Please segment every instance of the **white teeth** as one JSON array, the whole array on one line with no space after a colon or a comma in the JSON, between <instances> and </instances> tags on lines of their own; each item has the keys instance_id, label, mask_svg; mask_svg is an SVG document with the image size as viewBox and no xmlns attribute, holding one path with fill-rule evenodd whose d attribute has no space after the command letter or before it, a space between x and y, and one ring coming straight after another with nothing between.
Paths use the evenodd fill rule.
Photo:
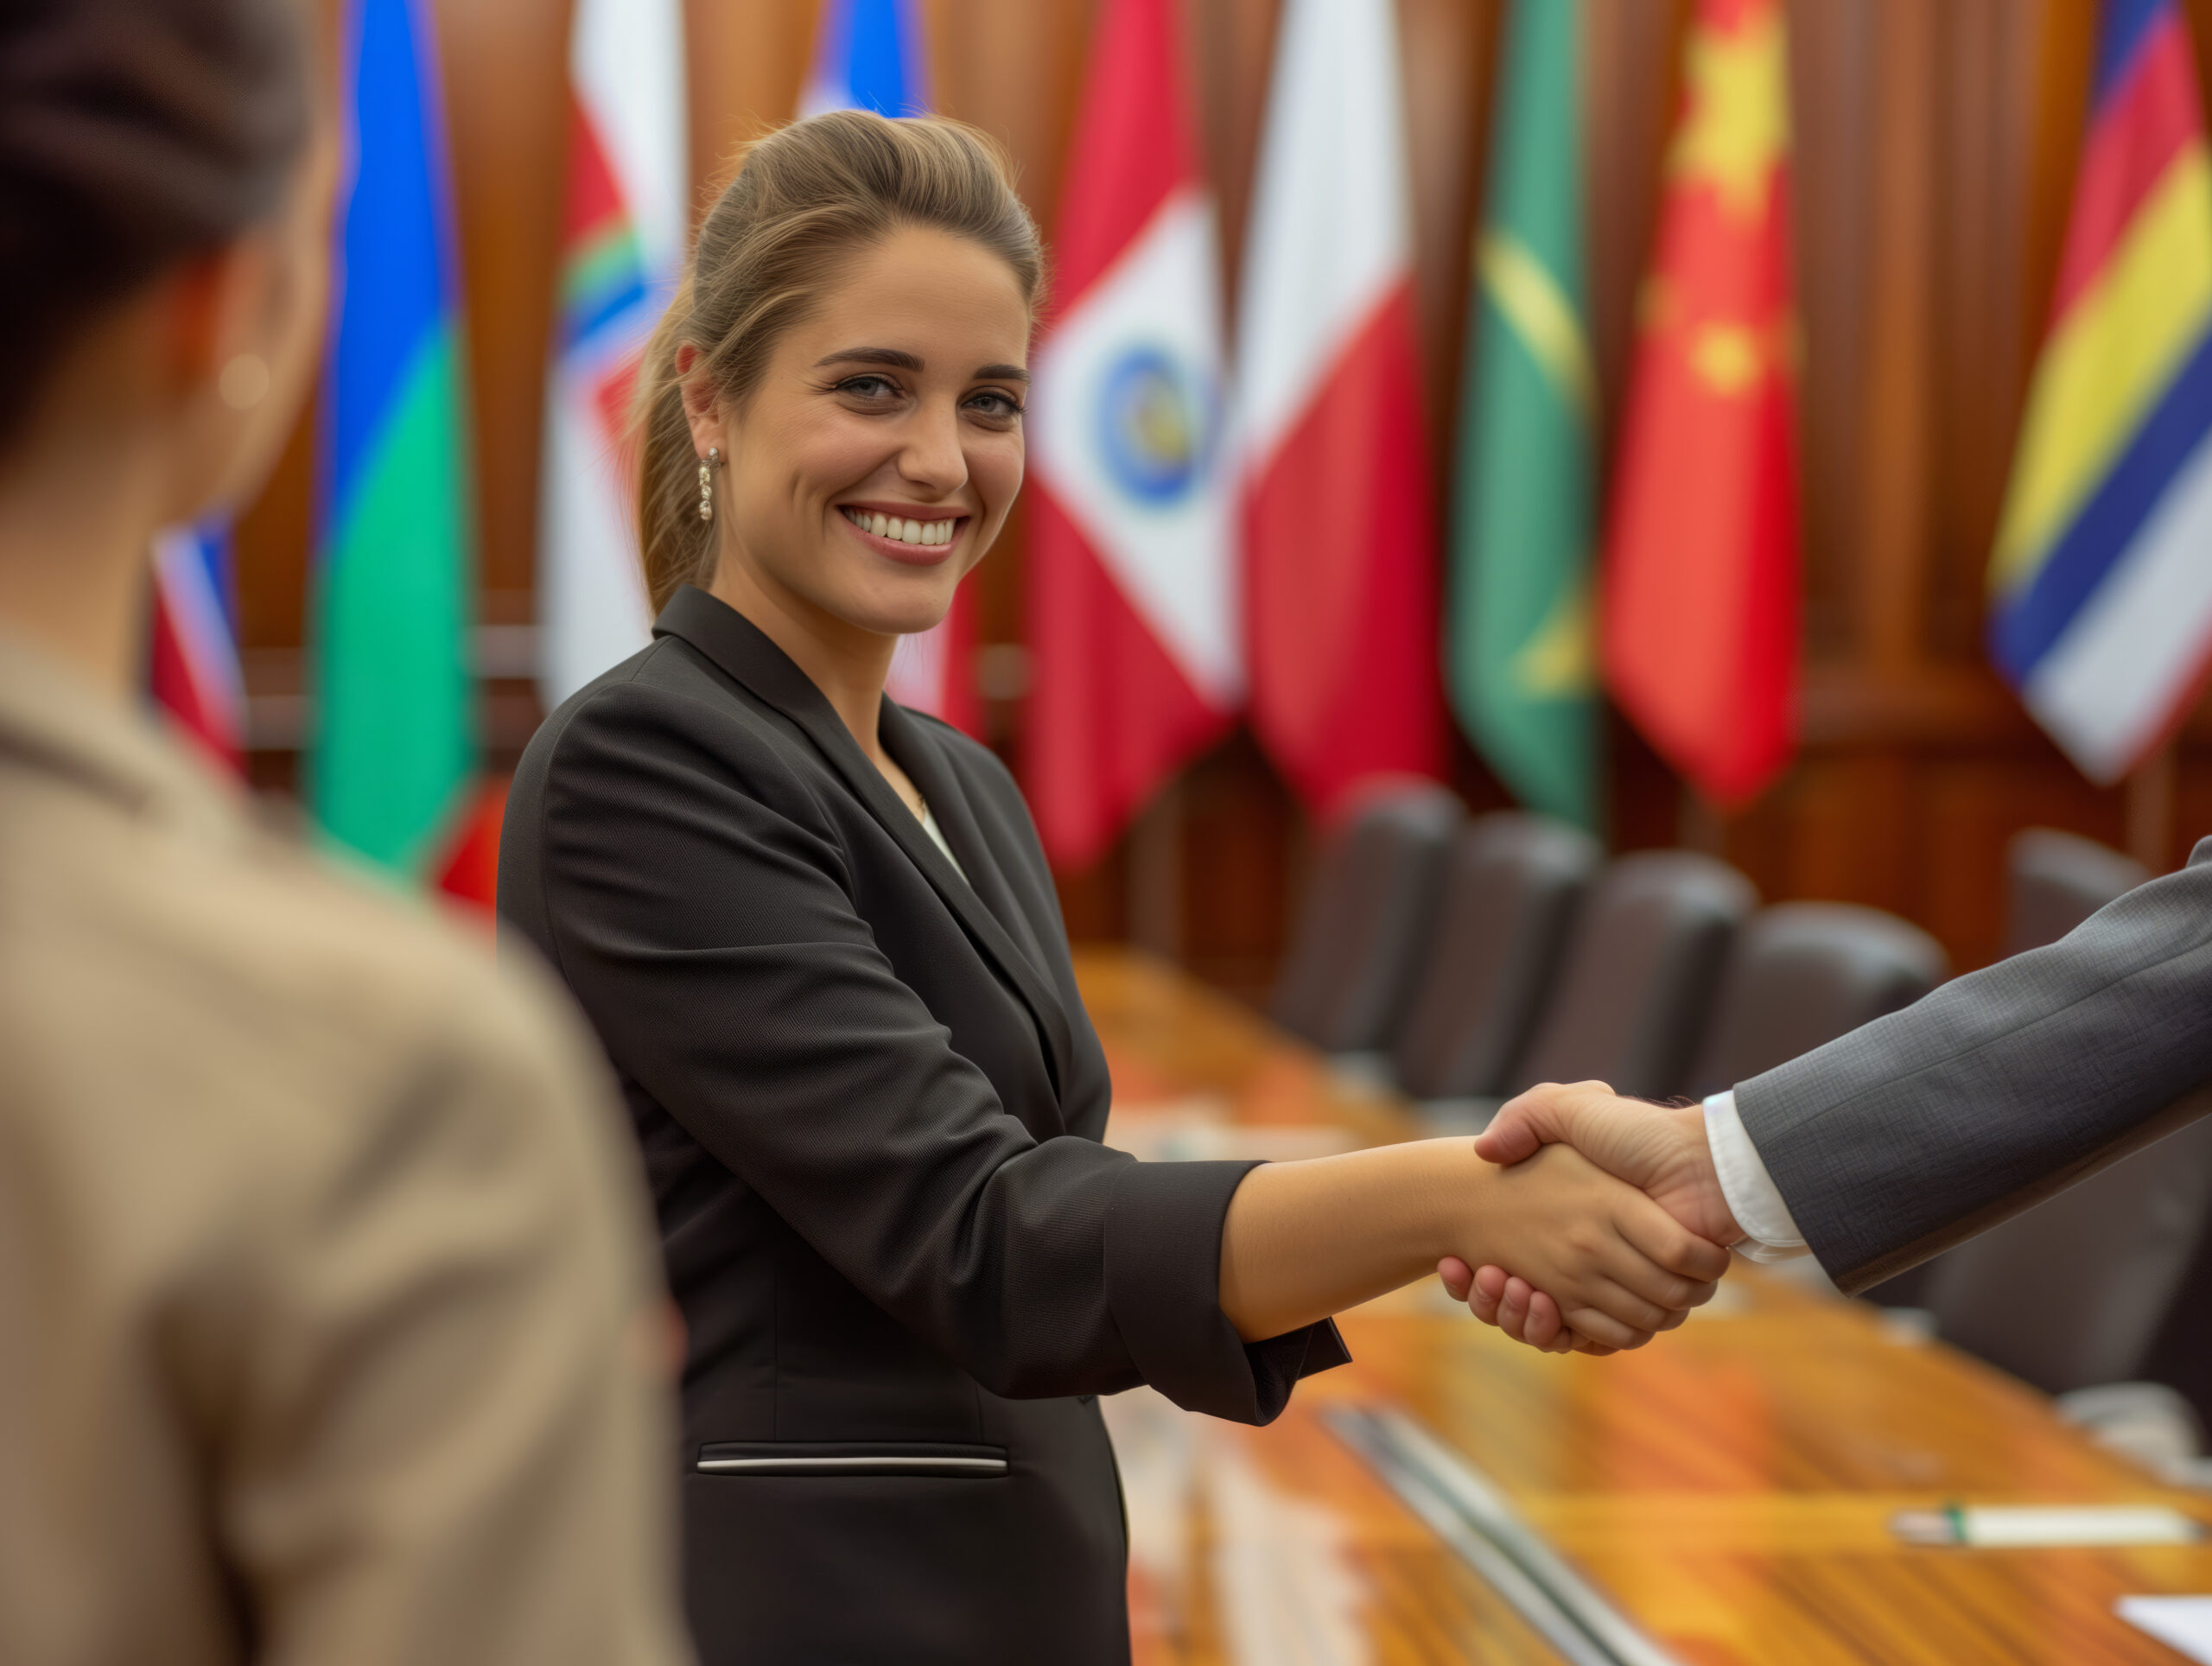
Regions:
<instances>
[{"instance_id":1,"label":"white teeth","mask_svg":"<svg viewBox=\"0 0 2212 1666\"><path fill-rule=\"evenodd\" d=\"M841 511L854 525L874 535L912 545L935 547L948 544L953 540L958 523L957 519L923 520L892 516L847 507Z\"/></svg>"}]
</instances>

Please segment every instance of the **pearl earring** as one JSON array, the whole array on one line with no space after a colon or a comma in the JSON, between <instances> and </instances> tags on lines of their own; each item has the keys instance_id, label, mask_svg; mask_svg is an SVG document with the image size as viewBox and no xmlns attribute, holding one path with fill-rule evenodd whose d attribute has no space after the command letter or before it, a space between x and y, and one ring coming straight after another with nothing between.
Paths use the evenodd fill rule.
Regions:
<instances>
[{"instance_id":1,"label":"pearl earring","mask_svg":"<svg viewBox=\"0 0 2212 1666\"><path fill-rule=\"evenodd\" d=\"M698 514L702 522L712 522L714 515L712 496L711 469L721 465L721 459L719 448L711 448L706 458L700 462L698 473L699 492Z\"/></svg>"}]
</instances>

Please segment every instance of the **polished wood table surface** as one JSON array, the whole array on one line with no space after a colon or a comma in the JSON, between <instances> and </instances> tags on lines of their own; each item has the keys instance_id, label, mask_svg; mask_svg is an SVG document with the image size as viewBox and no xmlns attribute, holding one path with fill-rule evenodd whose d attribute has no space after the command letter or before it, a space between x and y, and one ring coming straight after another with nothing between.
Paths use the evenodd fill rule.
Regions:
<instances>
[{"instance_id":1,"label":"polished wood table surface","mask_svg":"<svg viewBox=\"0 0 2212 1666\"><path fill-rule=\"evenodd\" d=\"M2212 1592L2212 1544L2112 1549L2002 1550L1906 1546L1889 1528L1897 1510L1963 1504L2163 1503L2212 1523L2212 1497L2165 1487L2062 1424L2039 1395L1944 1346L1915 1339L1864 1304L1840 1301L1738 1264L1713 1306L1643 1351L1603 1360L1541 1356L1507 1342L1428 1289L1402 1293L1344 1319L1355 1364L1305 1382L1274 1426L1254 1431L1182 1413L1146 1389L1109 1402L1132 1516L1132 1612L1140 1666L1336 1666L1336 1663L1558 1662L1562 1657L1379 1480L1326 1423L1332 1406L1391 1406L1410 1413L1505 1493L1528 1523L1667 1653L1694 1666L2018 1663L2173 1663L2181 1657L2115 1618L2121 1594ZM1413 1135L1414 1122L1387 1093L1351 1081L1240 1007L1160 963L1122 951L1084 951L1077 972L1116 1082L1110 1142L1149 1156L1255 1154L1287 1158Z\"/></svg>"}]
</instances>

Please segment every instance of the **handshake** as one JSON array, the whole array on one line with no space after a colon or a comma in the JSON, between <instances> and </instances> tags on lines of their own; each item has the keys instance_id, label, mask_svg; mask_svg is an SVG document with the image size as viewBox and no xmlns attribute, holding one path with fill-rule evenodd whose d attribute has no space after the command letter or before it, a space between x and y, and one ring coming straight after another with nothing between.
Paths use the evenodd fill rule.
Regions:
<instances>
[{"instance_id":1,"label":"handshake","mask_svg":"<svg viewBox=\"0 0 2212 1666\"><path fill-rule=\"evenodd\" d=\"M1727 1247L1744 1237L1717 1178L1700 1106L1664 1106L1618 1097L1602 1081L1535 1086L1506 1103L1474 1148L1488 1163L1534 1169L1567 1155L1547 1148L1570 1147L1582 1162L1567 1164L1588 1184L1585 1164L1643 1194L1642 1200L1615 1199L1613 1265L1601 1273L1579 1249L1577 1229L1568 1220L1562 1244L1535 1233L1513 1269L1445 1256L1436 1269L1453 1299L1513 1339L1543 1351L1602 1355L1638 1346L1683 1321L1689 1308L1709 1300L1728 1262Z\"/></svg>"}]
</instances>

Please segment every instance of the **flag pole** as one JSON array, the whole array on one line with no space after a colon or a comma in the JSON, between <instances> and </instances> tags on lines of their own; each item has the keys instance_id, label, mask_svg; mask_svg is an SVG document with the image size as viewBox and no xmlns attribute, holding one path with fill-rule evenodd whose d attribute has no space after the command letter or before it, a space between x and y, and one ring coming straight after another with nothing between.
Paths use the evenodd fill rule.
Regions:
<instances>
[{"instance_id":1,"label":"flag pole","mask_svg":"<svg viewBox=\"0 0 2212 1666\"><path fill-rule=\"evenodd\" d=\"M2155 874L2165 874L2171 867L2171 849L2177 802L2178 741L2170 741L2148 757L2126 778L2125 794L2127 852Z\"/></svg>"}]
</instances>

